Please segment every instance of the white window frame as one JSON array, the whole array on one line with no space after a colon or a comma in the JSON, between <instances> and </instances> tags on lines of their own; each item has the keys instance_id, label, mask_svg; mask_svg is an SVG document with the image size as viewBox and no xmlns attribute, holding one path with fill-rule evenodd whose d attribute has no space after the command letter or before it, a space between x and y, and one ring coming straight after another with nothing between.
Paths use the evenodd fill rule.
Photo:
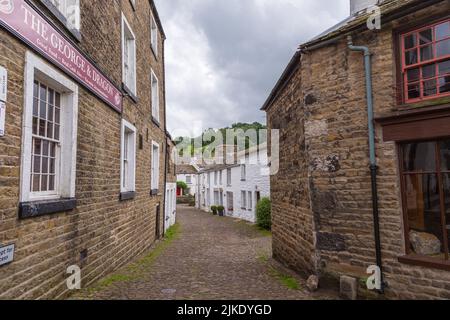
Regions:
<instances>
[{"instance_id":1,"label":"white window frame","mask_svg":"<svg viewBox=\"0 0 450 320\"><path fill-rule=\"evenodd\" d=\"M132 94L137 95L136 69L136 60L137 62L136 53L136 39L135 35L130 26L124 14L122 13L121 25L122 53L122 81L126 87L130 90ZM130 61L127 62L126 59L125 52L128 40L131 42L131 51L128 55ZM131 79L127 78L126 67L126 63L133 65L127 68L132 71ZM133 38L130 40L128 39Z\"/></svg>"},{"instance_id":2,"label":"white window frame","mask_svg":"<svg viewBox=\"0 0 450 320\"><path fill-rule=\"evenodd\" d=\"M154 72L152 68L151 71L151 94L152 112L152 116L155 120L159 122L160 118L160 110L159 91L160 87L159 86L159 82L158 78Z\"/></svg>"},{"instance_id":3,"label":"white window frame","mask_svg":"<svg viewBox=\"0 0 450 320\"><path fill-rule=\"evenodd\" d=\"M152 50L156 58L157 56L158 58L158 51L159 31L158 26L157 24L153 14L151 14L150 30L151 40L150 42Z\"/></svg>"},{"instance_id":4,"label":"white window frame","mask_svg":"<svg viewBox=\"0 0 450 320\"><path fill-rule=\"evenodd\" d=\"M134 192L136 191L135 181L136 177L136 141L137 131L135 127L130 123L124 119L122 119L121 134L121 156L120 158L121 164L120 168L121 172L121 193ZM132 133L128 141L132 145L128 144L127 152L128 151L127 157L127 161L130 165L131 170L127 171L127 177L125 177L124 172L125 146L125 134L127 130ZM127 182L124 186L124 181Z\"/></svg>"},{"instance_id":5,"label":"white window frame","mask_svg":"<svg viewBox=\"0 0 450 320\"><path fill-rule=\"evenodd\" d=\"M151 165L151 189L154 190L159 190L159 181L160 165L160 161L161 151L160 146L157 142L153 141L152 142ZM158 155L156 159L155 158L155 147L156 147L158 151Z\"/></svg>"},{"instance_id":6,"label":"white window frame","mask_svg":"<svg viewBox=\"0 0 450 320\"><path fill-rule=\"evenodd\" d=\"M80 29L80 0L50 0L50 2L61 14L66 20L67 24L69 27L79 31Z\"/></svg>"},{"instance_id":7,"label":"white window frame","mask_svg":"<svg viewBox=\"0 0 450 320\"><path fill-rule=\"evenodd\" d=\"M227 185L228 187L232 186L232 169L230 168L228 169L227 170Z\"/></svg>"},{"instance_id":8,"label":"white window frame","mask_svg":"<svg viewBox=\"0 0 450 320\"><path fill-rule=\"evenodd\" d=\"M253 193L252 191L248 191L247 198L247 209L250 211L254 210L253 209Z\"/></svg>"},{"instance_id":9,"label":"white window frame","mask_svg":"<svg viewBox=\"0 0 450 320\"><path fill-rule=\"evenodd\" d=\"M186 183L189 185L193 184L192 183L192 176L190 175L186 175Z\"/></svg>"},{"instance_id":10,"label":"white window frame","mask_svg":"<svg viewBox=\"0 0 450 320\"><path fill-rule=\"evenodd\" d=\"M246 164L241 164L241 181L246 181L247 174L246 169Z\"/></svg>"},{"instance_id":11,"label":"white window frame","mask_svg":"<svg viewBox=\"0 0 450 320\"><path fill-rule=\"evenodd\" d=\"M241 191L241 208L243 209L247 209L247 192L245 191Z\"/></svg>"},{"instance_id":12,"label":"white window frame","mask_svg":"<svg viewBox=\"0 0 450 320\"><path fill-rule=\"evenodd\" d=\"M64 198L75 198L76 165L77 145L78 113L78 85L72 81L56 69L28 50L26 54L24 106L22 136L22 166L20 184L20 202L26 202L48 200L54 200ZM61 95L60 141L60 164L56 166L56 178L55 192L32 193L31 188L32 140L33 136L32 128L33 108L33 91L35 78L59 91Z\"/></svg>"}]
</instances>

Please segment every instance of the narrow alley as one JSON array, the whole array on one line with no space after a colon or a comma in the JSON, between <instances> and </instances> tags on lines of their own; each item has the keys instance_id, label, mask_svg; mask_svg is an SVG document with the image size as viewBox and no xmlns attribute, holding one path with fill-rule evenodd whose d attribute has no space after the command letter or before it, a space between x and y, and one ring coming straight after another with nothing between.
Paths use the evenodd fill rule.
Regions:
<instances>
[{"instance_id":1,"label":"narrow alley","mask_svg":"<svg viewBox=\"0 0 450 320\"><path fill-rule=\"evenodd\" d=\"M260 231L253 225L233 219L216 216L187 207L178 207L178 224L169 233L167 243L160 243L152 252L114 274L107 277L91 288L84 289L79 297L83 299L95 299L118 300L127 299L150 300L234 300L238 299L263 300L298 300L319 298L324 299L331 299L333 295L320 292L313 296L308 293L303 280L286 270L270 259L271 245L271 237L270 233Z\"/></svg>"}]
</instances>

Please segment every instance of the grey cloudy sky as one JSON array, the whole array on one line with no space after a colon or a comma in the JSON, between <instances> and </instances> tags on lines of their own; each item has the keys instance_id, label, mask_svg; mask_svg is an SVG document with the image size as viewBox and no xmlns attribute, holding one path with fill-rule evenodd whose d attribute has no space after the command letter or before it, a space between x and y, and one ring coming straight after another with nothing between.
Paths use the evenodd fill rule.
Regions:
<instances>
[{"instance_id":1,"label":"grey cloudy sky","mask_svg":"<svg viewBox=\"0 0 450 320\"><path fill-rule=\"evenodd\" d=\"M265 122L265 114L259 110L299 44L308 40L348 16L349 10L349 0L155 0L167 36L166 49L166 66L168 127L173 136L198 134L200 129L225 127L237 122Z\"/></svg>"}]
</instances>

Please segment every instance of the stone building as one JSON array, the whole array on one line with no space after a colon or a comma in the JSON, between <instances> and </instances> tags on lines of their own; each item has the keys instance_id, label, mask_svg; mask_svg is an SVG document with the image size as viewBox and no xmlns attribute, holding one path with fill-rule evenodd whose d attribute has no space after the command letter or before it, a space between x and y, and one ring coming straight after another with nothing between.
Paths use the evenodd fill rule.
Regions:
<instances>
[{"instance_id":1,"label":"stone building","mask_svg":"<svg viewBox=\"0 0 450 320\"><path fill-rule=\"evenodd\" d=\"M323 285L327 280L338 281L342 275L356 279L368 279L367 268L376 265L381 267L384 283L379 292L390 298L450 298L449 224L450 164L450 108L450 5L448 1L399 0L395 1L365 1L351 0L351 17L300 47L262 108L267 112L269 129L280 129L280 170L271 180L271 193L273 204L273 252L276 259L304 273L319 275ZM378 4L378 8L367 8L367 4ZM376 183L372 184L370 178L376 174ZM372 101L374 112L369 112Z\"/></svg>"},{"instance_id":2,"label":"stone building","mask_svg":"<svg viewBox=\"0 0 450 320\"><path fill-rule=\"evenodd\" d=\"M164 232L166 131L164 52L165 35L153 1L143 0L96 1L76 0L4 0L0 7L0 72L7 85L6 95L1 95L1 106L7 110L1 113L0 121L6 123L0 137L0 298L60 298L69 295L66 270L70 265L81 268L81 286L85 287L122 266L149 248Z\"/></svg>"}]
</instances>

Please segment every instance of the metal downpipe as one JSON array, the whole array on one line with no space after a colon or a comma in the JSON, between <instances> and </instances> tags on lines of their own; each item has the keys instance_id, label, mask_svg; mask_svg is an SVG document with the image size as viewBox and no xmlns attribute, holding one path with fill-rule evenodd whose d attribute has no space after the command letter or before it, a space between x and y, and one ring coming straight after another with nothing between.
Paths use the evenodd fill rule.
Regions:
<instances>
[{"instance_id":1,"label":"metal downpipe","mask_svg":"<svg viewBox=\"0 0 450 320\"><path fill-rule=\"evenodd\" d=\"M382 259L379 212L378 199L377 177L378 169L376 157L375 144L374 112L373 101L372 75L371 54L369 48L364 46L353 46L352 36L348 36L348 46L351 51L358 51L364 54L365 75L366 85L367 106L368 116L369 144L370 156L370 168L372 192L373 213L376 259L377 265L381 272L381 288L379 291L382 295L384 292L384 283Z\"/></svg>"}]
</instances>

